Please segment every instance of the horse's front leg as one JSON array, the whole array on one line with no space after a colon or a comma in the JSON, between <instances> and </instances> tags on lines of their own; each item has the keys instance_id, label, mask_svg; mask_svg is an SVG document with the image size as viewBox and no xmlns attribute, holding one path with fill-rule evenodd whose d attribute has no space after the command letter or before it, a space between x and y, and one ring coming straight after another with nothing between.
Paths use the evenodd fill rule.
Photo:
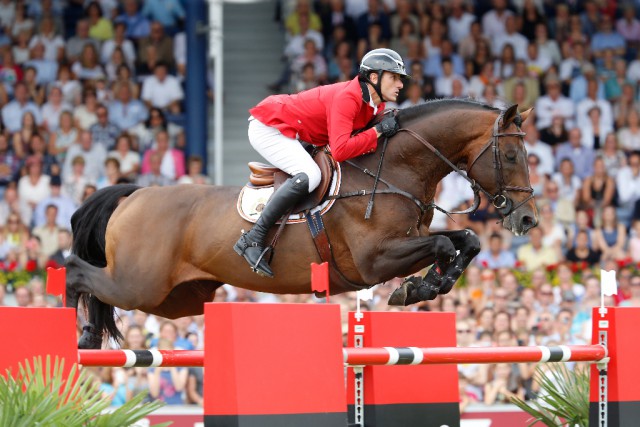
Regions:
<instances>
[{"instance_id":1,"label":"horse's front leg","mask_svg":"<svg viewBox=\"0 0 640 427\"><path fill-rule=\"evenodd\" d=\"M475 232L469 229L457 230L436 232L432 234L448 237L453 244L455 248L459 253L445 270L441 280L438 293L443 294L450 292L456 282L473 259L480 251L480 241Z\"/></svg>"},{"instance_id":2,"label":"horse's front leg","mask_svg":"<svg viewBox=\"0 0 640 427\"><path fill-rule=\"evenodd\" d=\"M385 242L372 265L370 272L378 277L388 277L390 271L397 277L407 276L434 263L434 266L424 279L418 277L407 279L400 288L396 290L389 301L389 305L406 305L434 298L438 295L442 272L447 270L456 255L456 248L450 239L443 235L424 236L390 240Z\"/></svg>"}]
</instances>

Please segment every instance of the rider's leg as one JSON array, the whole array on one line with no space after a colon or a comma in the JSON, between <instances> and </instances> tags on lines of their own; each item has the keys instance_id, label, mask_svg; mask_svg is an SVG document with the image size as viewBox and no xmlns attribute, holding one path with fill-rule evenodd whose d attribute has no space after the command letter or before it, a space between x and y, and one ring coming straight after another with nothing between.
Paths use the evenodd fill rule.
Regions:
<instances>
[{"instance_id":1,"label":"rider's leg","mask_svg":"<svg viewBox=\"0 0 640 427\"><path fill-rule=\"evenodd\" d=\"M265 240L270 228L301 199L315 189L319 184L321 176L319 169L309 154L305 151L297 140L282 135L277 129L266 126L254 119L249 124L249 138L252 145L263 157L275 166L293 176L291 177L273 195L266 205L257 222L249 232L242 235L234 246L234 250L245 258L256 273L269 277L274 277L264 254Z\"/></svg>"}]
</instances>

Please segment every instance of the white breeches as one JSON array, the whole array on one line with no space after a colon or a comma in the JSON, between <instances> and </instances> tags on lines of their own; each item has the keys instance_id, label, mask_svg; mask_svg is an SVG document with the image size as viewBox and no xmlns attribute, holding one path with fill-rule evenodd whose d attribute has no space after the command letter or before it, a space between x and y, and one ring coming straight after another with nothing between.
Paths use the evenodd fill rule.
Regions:
<instances>
[{"instance_id":1,"label":"white breeches","mask_svg":"<svg viewBox=\"0 0 640 427\"><path fill-rule=\"evenodd\" d=\"M248 134L249 140L254 149L269 162L280 169L293 176L299 173L305 173L309 179L309 193L317 188L321 180L321 171L307 151L302 146L298 140L290 138L284 135L276 128L267 126L251 116L249 120Z\"/></svg>"}]
</instances>

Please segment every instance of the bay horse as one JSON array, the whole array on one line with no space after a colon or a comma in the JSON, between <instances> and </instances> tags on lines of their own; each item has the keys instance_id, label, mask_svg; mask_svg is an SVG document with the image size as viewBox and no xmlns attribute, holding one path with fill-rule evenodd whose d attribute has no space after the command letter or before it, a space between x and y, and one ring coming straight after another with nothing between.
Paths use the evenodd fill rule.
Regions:
<instances>
[{"instance_id":1,"label":"bay horse","mask_svg":"<svg viewBox=\"0 0 640 427\"><path fill-rule=\"evenodd\" d=\"M433 101L396 112L402 130L383 144L379 142L377 151L342 163L341 199L322 217L333 254L331 293L336 294L370 287L396 277L409 276L433 264L427 275L405 283L392 297L395 304L406 305L448 292L480 248L479 238L470 230L430 232L436 184L454 169L466 171L477 195L480 190L491 200L503 217L502 226L516 234L524 234L537 224L537 213L528 174L526 151L520 126L531 110L519 114L516 104L502 111L475 101L450 99ZM73 240L72 255L66 260L67 278L67 306L77 308L80 297L89 315L79 344L80 348L101 348L103 333L116 339L123 338L115 325L114 306L128 310L137 309L167 318L175 318L203 313L203 304L212 300L216 290L225 283L250 290L279 294L311 294L310 263L321 260L306 224L287 225L280 238L271 264L276 277L272 279L257 276L232 248L242 230L251 227L235 210L240 187L193 185L140 188L134 185L117 185L100 190L89 197L72 217ZM374 182L374 173L381 164L374 205L370 219L363 218Z\"/></svg>"}]
</instances>

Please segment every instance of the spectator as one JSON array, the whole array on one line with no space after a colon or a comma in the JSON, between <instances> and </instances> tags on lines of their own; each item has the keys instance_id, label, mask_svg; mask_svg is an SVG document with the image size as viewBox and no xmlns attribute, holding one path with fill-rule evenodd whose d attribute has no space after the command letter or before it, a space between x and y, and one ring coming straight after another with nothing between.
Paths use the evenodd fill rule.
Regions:
<instances>
[{"instance_id":1,"label":"spectator","mask_svg":"<svg viewBox=\"0 0 640 427\"><path fill-rule=\"evenodd\" d=\"M629 242L629 246L628 250L632 261L636 263L640 262L640 219L634 219L631 226L632 230L630 236Z\"/></svg>"},{"instance_id":2,"label":"spectator","mask_svg":"<svg viewBox=\"0 0 640 427\"><path fill-rule=\"evenodd\" d=\"M64 103L65 102L75 107L80 104L82 92L82 88L78 80L75 79L68 64L62 64L58 69L58 73L56 81L54 82L54 86L58 87L62 90Z\"/></svg>"},{"instance_id":3,"label":"spectator","mask_svg":"<svg viewBox=\"0 0 640 427\"><path fill-rule=\"evenodd\" d=\"M34 102L28 100L28 93L26 84L22 82L17 82L14 89L14 100L4 106L1 111L2 121L9 132L13 133L19 131L24 113L29 112L34 115L33 116L37 125L42 124L42 117L40 109Z\"/></svg>"},{"instance_id":4,"label":"spectator","mask_svg":"<svg viewBox=\"0 0 640 427\"><path fill-rule=\"evenodd\" d=\"M187 174L182 176L178 179L177 184L203 184L207 185L211 184L210 178L202 174L203 166L203 161L201 157L197 155L191 155L187 162Z\"/></svg>"},{"instance_id":5,"label":"spectator","mask_svg":"<svg viewBox=\"0 0 640 427\"><path fill-rule=\"evenodd\" d=\"M90 38L89 33L90 25L89 21L85 19L80 19L76 25L76 34L66 42L65 52L66 58L69 63L74 63L79 59L84 49L85 45L89 44L93 45L96 52L99 46L99 45L97 40Z\"/></svg>"},{"instance_id":6,"label":"spectator","mask_svg":"<svg viewBox=\"0 0 640 427\"><path fill-rule=\"evenodd\" d=\"M55 132L50 135L48 150L50 154L55 155L59 163L63 164L67 149L78 139L78 133L73 124L73 118L70 111L66 110L60 114L58 127Z\"/></svg>"},{"instance_id":7,"label":"spectator","mask_svg":"<svg viewBox=\"0 0 640 427\"><path fill-rule=\"evenodd\" d=\"M571 164L573 174L573 171L579 180L572 184L580 185L580 181L593 173L593 165L595 154L593 149L582 144L582 133L580 128L576 127L569 131L569 137L568 141L558 146L555 157L556 161L556 166L561 173L563 161L568 160ZM558 172L553 176L559 178Z\"/></svg>"},{"instance_id":8,"label":"spectator","mask_svg":"<svg viewBox=\"0 0 640 427\"><path fill-rule=\"evenodd\" d=\"M26 8L24 3L20 3L16 5L16 11L15 16L13 20L7 28L6 35L11 37L13 39L17 38L18 34L22 31L32 32L34 28L35 24L33 20L27 15ZM39 31L42 33L42 29Z\"/></svg>"},{"instance_id":9,"label":"spectator","mask_svg":"<svg viewBox=\"0 0 640 427\"><path fill-rule=\"evenodd\" d=\"M564 117L565 121L565 125L569 128L573 127L574 106L570 99L561 94L561 88L559 79L553 74L549 74L545 79L546 94L537 100L535 109L537 118L536 125L538 129L543 129L550 126L554 115L560 115Z\"/></svg>"},{"instance_id":10,"label":"spectator","mask_svg":"<svg viewBox=\"0 0 640 427\"><path fill-rule=\"evenodd\" d=\"M600 127L604 129L612 130L614 122L611 103L603 98L599 93L599 84L597 79L592 76L587 79L587 86L586 97L581 100L577 105L576 110L576 122L579 127L583 129L590 123L589 113L593 107L598 107L600 110Z\"/></svg>"},{"instance_id":11,"label":"spectator","mask_svg":"<svg viewBox=\"0 0 640 427\"><path fill-rule=\"evenodd\" d=\"M300 17L304 16L308 17L311 29L317 31L322 31L323 27L319 16L311 10L310 3L308 0L297 0L296 3L295 9L291 14L286 17L285 24L285 28L289 35L294 36L300 34L301 29L300 22Z\"/></svg>"},{"instance_id":12,"label":"spectator","mask_svg":"<svg viewBox=\"0 0 640 427\"><path fill-rule=\"evenodd\" d=\"M617 134L618 139L621 148L628 152L636 150L640 150L640 113L634 108L630 108L627 114L625 122L625 126L620 129Z\"/></svg>"},{"instance_id":13,"label":"spectator","mask_svg":"<svg viewBox=\"0 0 640 427\"><path fill-rule=\"evenodd\" d=\"M145 78L142 85L142 99L148 107L146 108L156 107L175 114L179 114L181 110L180 104L184 97L184 93L181 85L177 78L168 74L168 65L159 61L155 66L153 75Z\"/></svg>"},{"instance_id":14,"label":"spectator","mask_svg":"<svg viewBox=\"0 0 640 427\"><path fill-rule=\"evenodd\" d=\"M602 59L605 49L612 49L615 56L620 57L624 56L626 47L625 39L620 34L613 31L613 26L611 17L605 14L601 15L599 14L599 27L599 31L593 35L591 42L591 51L596 61Z\"/></svg>"},{"instance_id":15,"label":"spectator","mask_svg":"<svg viewBox=\"0 0 640 427\"><path fill-rule=\"evenodd\" d=\"M88 43L83 46L80 56L77 61L74 62L71 68L72 71L79 80L87 82L95 81L106 78L106 75L102 67L99 62L98 51L96 47L92 44Z\"/></svg>"},{"instance_id":16,"label":"spectator","mask_svg":"<svg viewBox=\"0 0 640 427\"><path fill-rule=\"evenodd\" d=\"M86 197L85 189L94 184L85 176L85 161L82 155L76 155L73 157L68 157L70 161L69 165L66 165L64 169L62 194L71 199L76 205L80 205Z\"/></svg>"},{"instance_id":17,"label":"spectator","mask_svg":"<svg viewBox=\"0 0 640 427\"><path fill-rule=\"evenodd\" d=\"M525 93L524 102L519 102L518 104L522 110L534 105L539 96L539 83L537 79L528 74L526 61L522 59L518 59L515 63L513 74L507 79L502 82L502 86L505 99L511 102L515 102L516 100L514 95L516 86L520 84L524 85Z\"/></svg>"},{"instance_id":18,"label":"spectator","mask_svg":"<svg viewBox=\"0 0 640 427\"><path fill-rule=\"evenodd\" d=\"M585 70L593 69L593 64L589 62L585 50L585 46L583 42L578 42L570 45L568 55L564 57L560 65L559 77L563 84L570 85L574 79L583 76Z\"/></svg>"},{"instance_id":19,"label":"spectator","mask_svg":"<svg viewBox=\"0 0 640 427\"><path fill-rule=\"evenodd\" d=\"M625 225L621 223L617 220L616 211L614 206L610 205L603 208L601 226L596 228L594 233L593 240L594 245L601 253L601 260L606 261L611 260L616 261L621 260L626 257L625 248L627 244L627 233Z\"/></svg>"},{"instance_id":20,"label":"spectator","mask_svg":"<svg viewBox=\"0 0 640 427\"><path fill-rule=\"evenodd\" d=\"M106 150L103 145L94 143L91 132L87 131L81 131L78 141L70 146L67 153L63 170L63 178L66 182L74 173L73 168L74 159L78 156L83 158L85 167L84 174L89 182L94 183L104 174L104 162L106 158Z\"/></svg>"},{"instance_id":21,"label":"spectator","mask_svg":"<svg viewBox=\"0 0 640 427\"><path fill-rule=\"evenodd\" d=\"M105 174L99 178L96 184L97 189L100 189L120 183L122 177L120 171L120 162L116 159L112 157L107 157L104 164Z\"/></svg>"},{"instance_id":22,"label":"spectator","mask_svg":"<svg viewBox=\"0 0 640 427\"><path fill-rule=\"evenodd\" d=\"M593 249L589 244L589 236L587 230L577 230L575 245L566 253L566 260L575 263L584 262L591 267L599 262L601 254Z\"/></svg>"},{"instance_id":23,"label":"spectator","mask_svg":"<svg viewBox=\"0 0 640 427\"><path fill-rule=\"evenodd\" d=\"M76 209L76 205L72 199L62 193L62 181L60 175L52 175L50 181L50 195L41 200L35 207L33 218L33 223L35 227L40 227L45 225L46 221L46 210L48 206L54 206L57 208L56 225L62 229L71 229L71 218Z\"/></svg>"},{"instance_id":24,"label":"spectator","mask_svg":"<svg viewBox=\"0 0 640 427\"><path fill-rule=\"evenodd\" d=\"M90 126L89 130L91 133L93 143L102 145L106 151L112 150L115 146L116 138L121 134L121 130L109 120L109 111L103 104L97 104L96 113L98 120L97 122Z\"/></svg>"},{"instance_id":25,"label":"spectator","mask_svg":"<svg viewBox=\"0 0 640 427\"><path fill-rule=\"evenodd\" d=\"M482 29L485 36L490 40L495 40L505 35L506 33L506 19L513 16L513 12L507 9L507 0L492 0L493 8L482 17Z\"/></svg>"},{"instance_id":26,"label":"spectator","mask_svg":"<svg viewBox=\"0 0 640 427\"><path fill-rule=\"evenodd\" d=\"M43 164L41 159L32 155L27 159L26 164L27 174L20 179L18 185L18 195L21 202L30 208L32 213L38 203L50 195L50 176L43 174Z\"/></svg>"},{"instance_id":27,"label":"spectator","mask_svg":"<svg viewBox=\"0 0 640 427\"><path fill-rule=\"evenodd\" d=\"M149 368L147 377L149 385L149 392L151 397L169 404L184 404L183 391L186 386L188 376L188 372L187 368L168 367L159 367L155 368ZM161 339L158 344L158 350L174 350L173 343L166 339Z\"/></svg>"},{"instance_id":28,"label":"spectator","mask_svg":"<svg viewBox=\"0 0 640 427\"><path fill-rule=\"evenodd\" d=\"M596 152L596 156L600 157L603 159L608 175L615 179L621 167L626 166L627 160L623 151L618 148L618 142L615 134L611 133L607 135L604 143L604 147Z\"/></svg>"},{"instance_id":29,"label":"spectator","mask_svg":"<svg viewBox=\"0 0 640 427\"><path fill-rule=\"evenodd\" d=\"M131 137L127 134L123 132L117 139L115 150L109 152L108 157L118 160L120 167L120 172L123 177L131 179L135 178L139 170L140 160L140 155L131 149Z\"/></svg>"},{"instance_id":30,"label":"spectator","mask_svg":"<svg viewBox=\"0 0 640 427\"><path fill-rule=\"evenodd\" d=\"M540 132L540 140L545 143L549 145L553 148L557 148L557 145L567 141L568 139L568 133L564 123L564 117L559 114L553 114L552 121L550 126L542 129Z\"/></svg>"},{"instance_id":31,"label":"spectator","mask_svg":"<svg viewBox=\"0 0 640 427\"><path fill-rule=\"evenodd\" d=\"M34 134L31 138L27 151L30 155L29 157L37 158L41 161L44 173L48 175L59 174L60 172L60 167L55 156L48 153L47 149L47 145L42 134Z\"/></svg>"},{"instance_id":32,"label":"spectator","mask_svg":"<svg viewBox=\"0 0 640 427\"><path fill-rule=\"evenodd\" d=\"M30 290L27 286L19 286L14 292L16 303L18 307L29 307L32 303L32 294Z\"/></svg>"},{"instance_id":33,"label":"spectator","mask_svg":"<svg viewBox=\"0 0 640 427\"><path fill-rule=\"evenodd\" d=\"M640 198L640 151L634 151L630 153L628 160L628 165L621 168L618 173L616 179L616 185L618 193L618 219L624 224L629 224L633 214L636 203Z\"/></svg>"},{"instance_id":34,"label":"spectator","mask_svg":"<svg viewBox=\"0 0 640 427\"><path fill-rule=\"evenodd\" d=\"M147 119L148 115L147 109L142 102L136 99L132 99L130 86L126 84L121 84L115 91L117 98L109 105L109 118L111 122L121 130L130 132L139 132L143 122Z\"/></svg>"},{"instance_id":35,"label":"spectator","mask_svg":"<svg viewBox=\"0 0 640 427\"><path fill-rule=\"evenodd\" d=\"M114 33L114 37L103 42L100 53L100 59L103 65L107 65L110 60L115 49L120 48L126 60L126 64L130 67L134 66L136 59L136 54L135 47L132 41L127 38L126 33L127 27L124 22L120 21L115 24Z\"/></svg>"},{"instance_id":36,"label":"spectator","mask_svg":"<svg viewBox=\"0 0 640 427\"><path fill-rule=\"evenodd\" d=\"M23 30L19 33L16 41L11 48L12 53L15 60L16 64L21 65L29 59L30 53L29 45L30 35L30 30Z\"/></svg>"},{"instance_id":37,"label":"spectator","mask_svg":"<svg viewBox=\"0 0 640 427\"><path fill-rule=\"evenodd\" d=\"M18 158L14 153L9 143L7 135L3 133L0 133L0 193L4 194L6 188L11 183L18 172L20 162ZM0 220L0 225L2 225L3 220ZM0 219L4 216L0 213ZM1 207L0 212L2 212Z\"/></svg>"},{"instance_id":38,"label":"spectator","mask_svg":"<svg viewBox=\"0 0 640 427\"><path fill-rule=\"evenodd\" d=\"M46 221L43 225L34 227L33 234L35 236L40 240L41 244L42 253L47 259L55 253L58 249L58 231L57 220L58 210L57 206L53 204L48 204L45 210L45 215Z\"/></svg>"},{"instance_id":39,"label":"spectator","mask_svg":"<svg viewBox=\"0 0 640 427\"><path fill-rule=\"evenodd\" d=\"M43 126L46 131L50 133L54 133L58 130L60 122L60 118L63 112L71 113L72 109L72 106L64 101L62 91L59 87L53 86L49 91L47 103L46 101L42 107ZM71 117L69 117L69 125L72 125Z\"/></svg>"},{"instance_id":40,"label":"spectator","mask_svg":"<svg viewBox=\"0 0 640 427\"><path fill-rule=\"evenodd\" d=\"M137 41L143 38L148 37L151 31L151 25L149 20L138 11L138 0L123 0L123 8L124 12L115 19L115 24L124 23L126 26L126 37L135 41Z\"/></svg>"},{"instance_id":41,"label":"spectator","mask_svg":"<svg viewBox=\"0 0 640 427\"><path fill-rule=\"evenodd\" d=\"M172 185L173 181L165 176L161 173L162 157L159 152L154 152L149 155L149 172L144 173L137 178L137 184L141 186L147 187L152 186L163 186Z\"/></svg>"},{"instance_id":42,"label":"spectator","mask_svg":"<svg viewBox=\"0 0 640 427\"><path fill-rule=\"evenodd\" d=\"M44 16L40 24L38 33L32 37L29 43L29 49L33 49L37 44L42 43L45 49L44 54L44 59L51 61L55 61L59 63L64 59L64 52L65 44L64 40L55 30L55 26L53 18L50 16ZM16 37L19 34L15 34Z\"/></svg>"},{"instance_id":43,"label":"spectator","mask_svg":"<svg viewBox=\"0 0 640 427\"><path fill-rule=\"evenodd\" d=\"M589 212L594 224L599 225L602 215L603 208L610 206L614 206L615 201L616 189L615 179L608 174L604 160L600 157L596 157L594 161L593 174L585 178L580 193L580 197L579 206Z\"/></svg>"},{"instance_id":44,"label":"spectator","mask_svg":"<svg viewBox=\"0 0 640 427\"><path fill-rule=\"evenodd\" d=\"M158 154L162 160L160 173L172 181L181 177L185 172L185 167L184 156L182 152L176 149L170 147L168 131L160 131L156 137L156 147L148 150L145 154L142 163L141 171L144 174L151 172L151 168L150 159L153 154Z\"/></svg>"},{"instance_id":45,"label":"spectator","mask_svg":"<svg viewBox=\"0 0 640 427\"><path fill-rule=\"evenodd\" d=\"M544 187L548 179L546 175L539 172L540 158L536 154L532 153L527 155L527 163L529 171L529 181L534 191L534 196L542 196L543 194Z\"/></svg>"},{"instance_id":46,"label":"spectator","mask_svg":"<svg viewBox=\"0 0 640 427\"><path fill-rule=\"evenodd\" d=\"M494 233L490 236L489 243L489 248L481 251L475 259L476 264L483 267L495 269L500 268L514 268L516 260L514 254L503 248L503 238L499 233Z\"/></svg>"},{"instance_id":47,"label":"spectator","mask_svg":"<svg viewBox=\"0 0 640 427\"><path fill-rule=\"evenodd\" d=\"M161 23L154 21L151 25L151 31L149 36L141 39L138 44L138 49L137 53L138 63L137 65L139 69L144 65L148 65L150 57L149 51L153 52L153 59L156 61L161 61L167 64L171 70L175 67L175 61L173 55L173 41L171 37L167 36ZM148 49L153 46L153 49ZM148 70L151 71L152 67Z\"/></svg>"},{"instance_id":48,"label":"spectator","mask_svg":"<svg viewBox=\"0 0 640 427\"><path fill-rule=\"evenodd\" d=\"M80 105L76 107L73 114L75 126L80 130L89 130L92 125L98 121L96 110L98 105L97 95L94 88L89 89L84 89L83 94L83 101Z\"/></svg>"},{"instance_id":49,"label":"spectator","mask_svg":"<svg viewBox=\"0 0 640 427\"><path fill-rule=\"evenodd\" d=\"M557 263L558 255L552 246L543 246L543 230L538 227L534 229L530 230L528 243L518 248L517 255L518 261L523 264L525 269L530 272Z\"/></svg>"},{"instance_id":50,"label":"spectator","mask_svg":"<svg viewBox=\"0 0 640 427\"><path fill-rule=\"evenodd\" d=\"M598 150L604 145L604 141L607 135L613 131L613 129L610 125L603 123L601 111L599 107L595 106L589 110L588 115L589 119L583 128L582 141L583 145L594 150Z\"/></svg>"},{"instance_id":51,"label":"spectator","mask_svg":"<svg viewBox=\"0 0 640 427\"><path fill-rule=\"evenodd\" d=\"M38 82L37 73L37 68L29 66L24 69L24 73L23 82L26 86L29 100L33 101L39 108L43 104L45 96L45 86Z\"/></svg>"},{"instance_id":52,"label":"spectator","mask_svg":"<svg viewBox=\"0 0 640 427\"><path fill-rule=\"evenodd\" d=\"M554 170L554 164L555 162L552 149L548 144L540 140L538 131L533 124L527 122L522 126L526 129L525 142L525 146L527 153L536 155L540 164L537 167L537 171L541 174L550 176Z\"/></svg>"},{"instance_id":53,"label":"spectator","mask_svg":"<svg viewBox=\"0 0 640 427\"><path fill-rule=\"evenodd\" d=\"M108 18L103 17L102 9L97 1L91 1L86 7L85 11L89 26L89 37L100 42L104 42L113 38L113 26L111 22L110 17Z\"/></svg>"},{"instance_id":54,"label":"spectator","mask_svg":"<svg viewBox=\"0 0 640 427\"><path fill-rule=\"evenodd\" d=\"M152 21L157 21L167 30L168 34L172 36L178 32L180 26L185 18L185 11L180 0L146 0L141 11L142 15L148 18ZM153 24L151 30L153 33Z\"/></svg>"}]
</instances>

